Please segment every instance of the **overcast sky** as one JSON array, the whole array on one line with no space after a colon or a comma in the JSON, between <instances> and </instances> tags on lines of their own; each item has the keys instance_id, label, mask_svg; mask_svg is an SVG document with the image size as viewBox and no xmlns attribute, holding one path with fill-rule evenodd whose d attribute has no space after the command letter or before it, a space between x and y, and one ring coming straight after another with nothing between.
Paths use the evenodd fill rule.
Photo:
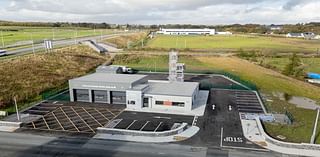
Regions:
<instances>
[{"instance_id":1,"label":"overcast sky","mask_svg":"<svg viewBox=\"0 0 320 157\"><path fill-rule=\"evenodd\" d=\"M96 22L142 24L166 24L170 23L197 24L208 24L212 25L219 24L247 23L276 24L310 22L320 22L320 0L0 0L0 20L23 21L39 21L44 22L48 21L53 22L59 21L78 22Z\"/></svg>"}]
</instances>

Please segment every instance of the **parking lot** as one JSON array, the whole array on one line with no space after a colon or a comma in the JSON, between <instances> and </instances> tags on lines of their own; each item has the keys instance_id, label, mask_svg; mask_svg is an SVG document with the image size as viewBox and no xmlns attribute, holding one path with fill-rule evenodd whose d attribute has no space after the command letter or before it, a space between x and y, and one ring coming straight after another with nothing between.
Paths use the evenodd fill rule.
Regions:
<instances>
[{"instance_id":1,"label":"parking lot","mask_svg":"<svg viewBox=\"0 0 320 157\"><path fill-rule=\"evenodd\" d=\"M254 148L261 148L254 144L249 141L244 137L240 119L239 111L238 111L235 94L237 92L234 90L227 90L211 89L209 97L208 104L206 108L205 114L203 117L199 117L197 125L201 130L193 137L183 142L184 143L193 145L197 146L218 147L231 147ZM213 103L215 106L213 110Z\"/></svg>"},{"instance_id":2,"label":"parking lot","mask_svg":"<svg viewBox=\"0 0 320 157\"><path fill-rule=\"evenodd\" d=\"M169 114L152 113L140 112L125 111L115 118L113 122L109 125L106 127L112 128L123 129L134 130L145 131L158 132L165 131L173 129L177 126L179 126L175 123L187 123L191 126L194 118L194 116L175 115Z\"/></svg>"},{"instance_id":3,"label":"parking lot","mask_svg":"<svg viewBox=\"0 0 320 157\"><path fill-rule=\"evenodd\" d=\"M84 104L79 104L76 106L73 104L67 104L58 107L52 111L46 114L41 118L26 124L22 127L30 129L46 131L60 131L67 132L90 133L95 133L97 127L102 127L115 117L122 112L123 108L119 107L114 107L105 105L103 106L87 106Z\"/></svg>"}]
</instances>

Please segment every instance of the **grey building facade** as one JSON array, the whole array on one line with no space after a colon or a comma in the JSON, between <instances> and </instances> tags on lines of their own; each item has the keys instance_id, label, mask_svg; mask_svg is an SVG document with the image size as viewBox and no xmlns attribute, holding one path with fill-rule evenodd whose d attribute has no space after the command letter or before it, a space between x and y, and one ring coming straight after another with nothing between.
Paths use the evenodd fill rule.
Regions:
<instances>
[{"instance_id":1,"label":"grey building facade","mask_svg":"<svg viewBox=\"0 0 320 157\"><path fill-rule=\"evenodd\" d=\"M126 90L130 89L136 85L140 84L145 82L143 78L145 78L145 75L131 75L121 74L99 73L94 73L85 76L69 80L70 101L89 102L103 103L118 104L126 104Z\"/></svg>"}]
</instances>

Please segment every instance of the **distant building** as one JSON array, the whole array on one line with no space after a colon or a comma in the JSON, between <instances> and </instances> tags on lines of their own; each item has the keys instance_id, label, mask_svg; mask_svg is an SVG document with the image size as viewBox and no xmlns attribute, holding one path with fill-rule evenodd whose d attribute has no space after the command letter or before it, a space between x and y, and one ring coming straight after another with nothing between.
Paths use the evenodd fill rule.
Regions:
<instances>
[{"instance_id":1,"label":"distant building","mask_svg":"<svg viewBox=\"0 0 320 157\"><path fill-rule=\"evenodd\" d=\"M279 30L277 31L282 30L283 26L281 25L270 25L269 28L271 31L276 31Z\"/></svg>"},{"instance_id":2,"label":"distant building","mask_svg":"<svg viewBox=\"0 0 320 157\"><path fill-rule=\"evenodd\" d=\"M227 31L225 32L216 32L217 35L232 35L232 32Z\"/></svg>"},{"instance_id":3,"label":"distant building","mask_svg":"<svg viewBox=\"0 0 320 157\"><path fill-rule=\"evenodd\" d=\"M304 37L303 33L288 33L286 36L286 37L291 38L304 38Z\"/></svg>"},{"instance_id":4,"label":"distant building","mask_svg":"<svg viewBox=\"0 0 320 157\"><path fill-rule=\"evenodd\" d=\"M287 37L290 38L302 38L309 39L313 39L317 36L313 33L311 32L306 32L304 33L289 33L285 36Z\"/></svg>"},{"instance_id":5,"label":"distant building","mask_svg":"<svg viewBox=\"0 0 320 157\"><path fill-rule=\"evenodd\" d=\"M214 35L216 34L215 29L210 29L207 28L203 29L159 29L161 30L157 31L157 34L174 35Z\"/></svg>"}]
</instances>

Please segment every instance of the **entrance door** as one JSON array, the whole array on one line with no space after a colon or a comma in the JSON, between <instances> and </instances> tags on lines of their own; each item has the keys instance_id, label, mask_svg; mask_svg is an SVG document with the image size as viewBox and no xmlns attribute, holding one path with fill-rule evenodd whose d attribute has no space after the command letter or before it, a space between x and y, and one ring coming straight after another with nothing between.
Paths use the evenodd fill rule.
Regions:
<instances>
[{"instance_id":1,"label":"entrance door","mask_svg":"<svg viewBox=\"0 0 320 157\"><path fill-rule=\"evenodd\" d=\"M149 98L143 98L143 107L149 107Z\"/></svg>"}]
</instances>

